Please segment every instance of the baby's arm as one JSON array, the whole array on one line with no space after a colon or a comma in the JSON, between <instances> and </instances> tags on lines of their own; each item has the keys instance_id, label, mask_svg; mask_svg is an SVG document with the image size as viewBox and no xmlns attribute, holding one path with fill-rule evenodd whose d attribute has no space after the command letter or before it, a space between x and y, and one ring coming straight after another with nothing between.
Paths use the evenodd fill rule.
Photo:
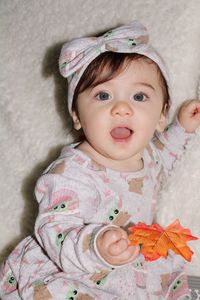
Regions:
<instances>
[{"instance_id":1,"label":"baby's arm","mask_svg":"<svg viewBox=\"0 0 200 300\"><path fill-rule=\"evenodd\" d=\"M98 236L96 240L96 243L97 249L100 255L105 261L113 266L126 264L134 260L138 255L140 250L140 246L130 246L130 241L128 240L128 236L126 231L125 231L119 227L115 226L116 227L109 226L103 230Z\"/></svg>"},{"instance_id":2,"label":"baby's arm","mask_svg":"<svg viewBox=\"0 0 200 300\"><path fill-rule=\"evenodd\" d=\"M85 174L81 174L78 169L70 169L68 161L63 161L55 166L49 168L51 169L39 179L36 186L36 197L39 203L39 214L36 221L35 228L35 234L37 239L48 255L62 270L78 274L83 272L90 273L107 269L111 271L112 264L119 265L129 262L133 257L135 252L132 250L136 247L128 247L128 241L126 233L117 226L108 229L108 225L104 224L99 220L94 217L101 201L100 195L93 184L91 178ZM126 254L126 258L122 257Z\"/></svg>"},{"instance_id":3,"label":"baby's arm","mask_svg":"<svg viewBox=\"0 0 200 300\"><path fill-rule=\"evenodd\" d=\"M93 244L94 237L102 226L100 223L90 221L95 211L98 207L99 201L99 197L89 178L81 176L79 170L72 170L69 166L68 161L63 160L59 163L55 162L51 168L43 175L38 180L35 191L36 197L39 204L39 213L35 225L35 234L38 241L47 253L51 260L55 262L62 270L78 274L84 272L93 272L94 268L102 267L102 263L96 255L94 251Z\"/></svg>"},{"instance_id":4,"label":"baby's arm","mask_svg":"<svg viewBox=\"0 0 200 300\"><path fill-rule=\"evenodd\" d=\"M154 150L155 156L154 154L154 159L156 158L157 163L160 159L161 164L163 165L164 169L167 173L172 170L175 161L181 157L186 148L187 142L195 135L195 130L199 127L200 123L200 100L191 100L185 102L180 108L178 112L177 116L173 122L168 126L164 132L160 133L156 133L154 138L152 141L151 145ZM158 157L158 161L157 160L156 156Z\"/></svg>"}]
</instances>

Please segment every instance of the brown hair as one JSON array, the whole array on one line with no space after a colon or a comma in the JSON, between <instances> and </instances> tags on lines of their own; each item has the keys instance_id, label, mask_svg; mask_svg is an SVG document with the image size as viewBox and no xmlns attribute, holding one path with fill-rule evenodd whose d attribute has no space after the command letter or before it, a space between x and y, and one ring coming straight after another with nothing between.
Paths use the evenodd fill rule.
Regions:
<instances>
[{"instance_id":1,"label":"brown hair","mask_svg":"<svg viewBox=\"0 0 200 300\"><path fill-rule=\"evenodd\" d=\"M94 59L85 70L78 83L75 90L74 95L72 106L72 111L76 111L78 115L77 106L77 101L78 95L90 87L94 87L102 83L110 80L117 76L121 72L122 72L129 62L140 59L144 59L150 63L155 63L150 59L143 55L135 53L124 53L108 52L104 52ZM166 81L159 67L156 64L158 72L161 86L163 93L163 97L164 101L163 106L163 113L167 114L169 107L169 99L168 86Z\"/></svg>"}]
</instances>

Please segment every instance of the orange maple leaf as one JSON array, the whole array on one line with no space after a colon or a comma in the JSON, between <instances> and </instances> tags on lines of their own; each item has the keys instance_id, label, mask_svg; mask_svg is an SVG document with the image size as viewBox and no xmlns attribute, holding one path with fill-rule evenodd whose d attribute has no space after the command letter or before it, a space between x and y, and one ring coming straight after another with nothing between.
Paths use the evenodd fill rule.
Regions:
<instances>
[{"instance_id":1,"label":"orange maple leaf","mask_svg":"<svg viewBox=\"0 0 200 300\"><path fill-rule=\"evenodd\" d=\"M146 225L145 223L139 223L135 226L130 227L129 231L133 233L129 235L130 245L142 245L141 253L145 256L145 260L152 261L157 259L162 256L166 258L168 254L169 249L173 250L177 254L183 256L185 260L190 261L193 254L192 250L186 245L189 240L195 240L199 238L192 236L190 230L181 226L179 220L176 220L166 228L162 228L159 224Z\"/></svg>"}]
</instances>

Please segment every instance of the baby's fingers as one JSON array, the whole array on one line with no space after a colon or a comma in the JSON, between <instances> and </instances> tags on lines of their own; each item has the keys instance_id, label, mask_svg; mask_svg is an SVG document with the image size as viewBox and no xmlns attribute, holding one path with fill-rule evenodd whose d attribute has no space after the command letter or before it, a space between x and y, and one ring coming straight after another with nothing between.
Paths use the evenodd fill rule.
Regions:
<instances>
[{"instance_id":1,"label":"baby's fingers","mask_svg":"<svg viewBox=\"0 0 200 300\"><path fill-rule=\"evenodd\" d=\"M178 118L180 123L184 128L187 131L185 132L193 133L200 125L200 100L199 100L193 99L195 100L190 100L185 102L181 107L178 114Z\"/></svg>"},{"instance_id":2,"label":"baby's fingers","mask_svg":"<svg viewBox=\"0 0 200 300\"><path fill-rule=\"evenodd\" d=\"M191 116L192 116L195 114L193 113L200 112L200 100L194 99L193 100L189 100L185 101L185 102L180 109L181 112L182 110L182 113L187 113Z\"/></svg>"},{"instance_id":3,"label":"baby's fingers","mask_svg":"<svg viewBox=\"0 0 200 300\"><path fill-rule=\"evenodd\" d=\"M128 247L128 243L127 240L123 239L122 239L118 241L114 243L113 243L110 245L108 250L110 255L117 256L121 254L122 252L126 251Z\"/></svg>"},{"instance_id":4,"label":"baby's fingers","mask_svg":"<svg viewBox=\"0 0 200 300\"><path fill-rule=\"evenodd\" d=\"M137 245L136 247L132 246L128 246L128 243L125 244L121 243L121 244L118 248L115 244L116 247L113 247L114 245L111 246L112 250L110 249L108 249L114 252L115 250L115 255L113 252L113 259L115 256L119 264L124 264L133 261L138 255L140 251L140 249ZM119 251L121 251L124 246L124 250L121 252ZM118 250L118 255L116 254ZM124 241L126 242L125 239Z\"/></svg>"},{"instance_id":5,"label":"baby's fingers","mask_svg":"<svg viewBox=\"0 0 200 300\"><path fill-rule=\"evenodd\" d=\"M109 230L105 231L102 235L102 238L105 248L109 247L110 245L117 242L123 238L124 239L128 238L127 237L125 232L124 234L124 231L119 228L110 229L109 227Z\"/></svg>"}]
</instances>

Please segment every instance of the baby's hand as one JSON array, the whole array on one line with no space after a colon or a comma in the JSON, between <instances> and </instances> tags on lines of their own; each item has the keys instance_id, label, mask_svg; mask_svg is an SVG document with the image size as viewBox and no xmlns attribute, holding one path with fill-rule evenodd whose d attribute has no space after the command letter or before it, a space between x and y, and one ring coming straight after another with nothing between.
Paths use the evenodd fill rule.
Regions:
<instances>
[{"instance_id":1,"label":"baby's hand","mask_svg":"<svg viewBox=\"0 0 200 300\"><path fill-rule=\"evenodd\" d=\"M200 100L188 100L181 106L179 111L178 114L178 119L180 123L188 133L193 133L200 125Z\"/></svg>"},{"instance_id":2,"label":"baby's hand","mask_svg":"<svg viewBox=\"0 0 200 300\"><path fill-rule=\"evenodd\" d=\"M98 250L103 259L107 262L112 265L122 265L132 261L138 256L140 250L140 246L129 246L130 244L127 233L122 229L119 227L108 227L99 235L96 242Z\"/></svg>"}]
</instances>

